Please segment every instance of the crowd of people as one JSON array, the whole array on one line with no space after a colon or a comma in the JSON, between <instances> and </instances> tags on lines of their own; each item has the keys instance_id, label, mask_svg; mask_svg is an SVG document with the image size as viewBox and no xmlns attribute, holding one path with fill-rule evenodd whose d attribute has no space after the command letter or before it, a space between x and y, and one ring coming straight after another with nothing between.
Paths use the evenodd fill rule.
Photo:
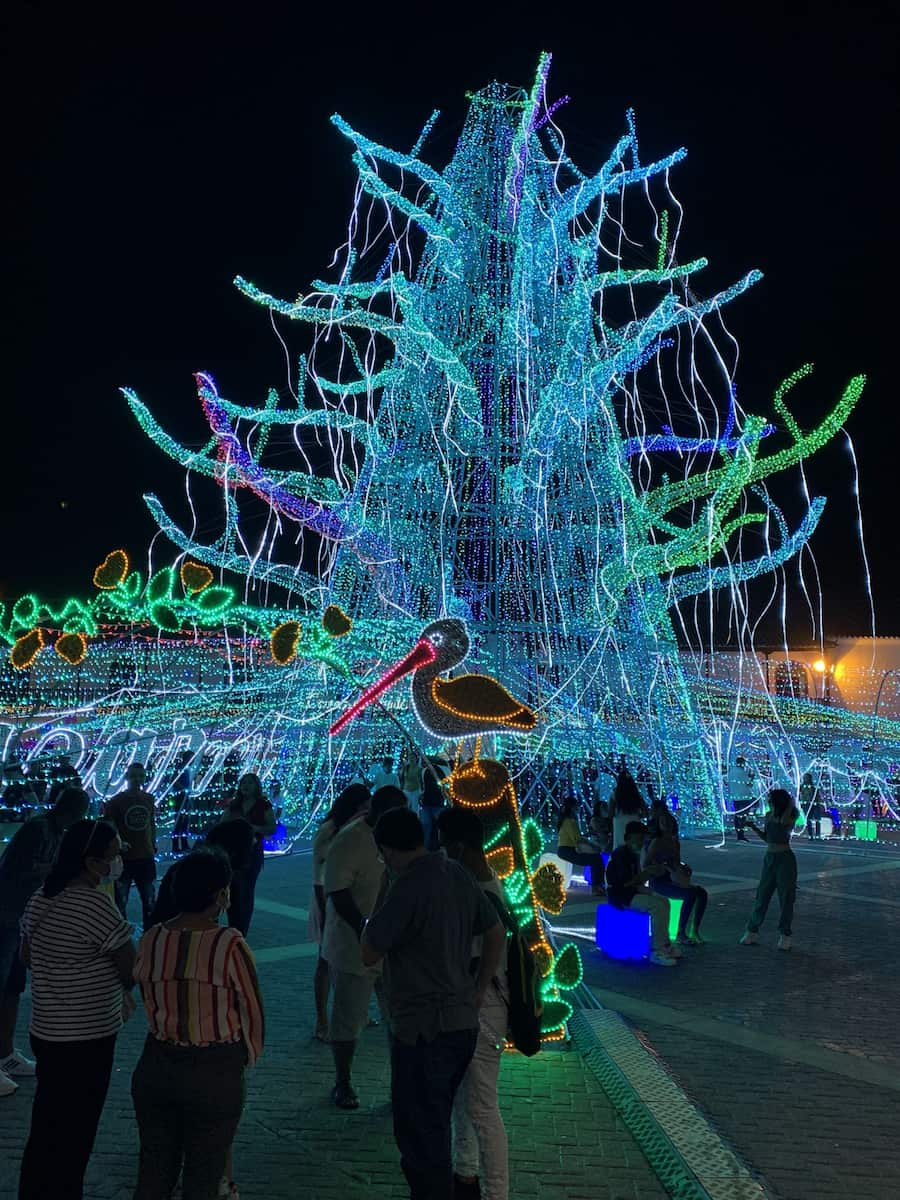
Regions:
<instances>
[{"instance_id":1,"label":"crowd of people","mask_svg":"<svg viewBox=\"0 0 900 1200\"><path fill-rule=\"evenodd\" d=\"M0 1096L14 1094L19 1077L37 1076L30 1131L23 1155L18 1193L21 1200L82 1196L84 1178L110 1082L118 1033L137 1007L133 992L140 991L149 1031L132 1079L132 1095L140 1141L135 1200L170 1198L180 1176L185 1200L238 1195L232 1176L230 1149L243 1107L245 1069L256 1061L264 1044L264 1015L254 961L245 937L252 918L256 882L263 863L262 840L274 827L274 814L256 775L243 776L226 811L204 840L169 868L156 893L155 799L144 790L144 765L131 763L124 790L105 803L97 819L88 819L89 797L79 786L62 786L49 809L22 823L0 859ZM31 982L30 1059L12 1043L28 972ZM144 932L137 946L126 913L132 883L139 893Z\"/></svg>"},{"instance_id":2,"label":"crowd of people","mask_svg":"<svg viewBox=\"0 0 900 1200\"><path fill-rule=\"evenodd\" d=\"M244 1103L244 1074L264 1050L264 1009L248 937L265 840L274 827L275 816L257 775L243 775L219 822L156 883L155 807L140 763L131 764L123 792L106 802L98 819L88 819L89 796L75 785L60 789L51 808L23 824L0 857L0 1095L13 1093L17 1077L37 1074L37 1084L19 1181L19 1200L56 1195L79 1198L110 1081L118 1032L142 999L148 1031L131 1083L140 1145L134 1200L170 1198L180 1177L185 1200L237 1197L231 1149ZM314 835L310 929L319 949L314 975L315 1038L328 1044L335 1069L330 1101L344 1111L361 1104L352 1076L355 1051L375 997L388 1034L394 1133L412 1200L509 1200L507 1137L498 1097L499 1066L508 1035L510 1000L506 958L511 920L503 890L484 853L485 830L476 811L445 804L446 760L405 754L396 770L387 758L343 788ZM558 811L558 857L590 872L592 890L612 905L650 914L653 963L674 967L686 945L700 945L708 895L683 859L677 817L662 799L647 799L621 763L610 799L594 801L588 829L582 834L577 798L564 798ZM789 842L799 809L788 792L773 790L763 825L747 824L767 845L755 904L741 943L753 945L776 890L781 908L779 947L790 949L797 870ZM31 1060L12 1044L27 971L32 977ZM139 893L144 931L137 945L126 914L132 883ZM682 901L677 936L669 937L669 901Z\"/></svg>"}]
</instances>

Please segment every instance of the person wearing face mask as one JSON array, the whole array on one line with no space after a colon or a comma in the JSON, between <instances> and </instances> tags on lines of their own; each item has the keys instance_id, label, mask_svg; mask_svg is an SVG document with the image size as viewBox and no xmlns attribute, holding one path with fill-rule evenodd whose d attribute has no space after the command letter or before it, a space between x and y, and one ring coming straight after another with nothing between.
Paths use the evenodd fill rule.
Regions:
<instances>
[{"instance_id":1,"label":"person wearing face mask","mask_svg":"<svg viewBox=\"0 0 900 1200\"><path fill-rule=\"evenodd\" d=\"M147 931L141 939L134 972L142 993L150 1031L132 1080L132 1094L141 1142L138 1180L133 1200L169 1200L181 1173L183 1195L191 1200L207 1200L218 1195L228 1153L244 1106L244 1067L254 1065L264 1046L264 1013L253 956L240 930L220 924L221 913L229 908L232 869L226 854L208 847L182 858L172 881L178 916ZM225 1195L237 1196L236 1188L226 1180Z\"/></svg>"},{"instance_id":2,"label":"person wearing face mask","mask_svg":"<svg viewBox=\"0 0 900 1200\"><path fill-rule=\"evenodd\" d=\"M31 1044L37 1061L37 1086L32 1109L31 1127L21 1166L18 1200L44 1200L55 1195L80 1200L85 1172L108 1090L117 1034L134 1006L127 989L133 986L134 949L131 926L123 919L109 896L100 891L100 883L122 876L121 842L114 826L104 821L78 820L63 835L54 864L41 888L28 902L21 922L23 960L32 972Z\"/></svg>"}]
</instances>

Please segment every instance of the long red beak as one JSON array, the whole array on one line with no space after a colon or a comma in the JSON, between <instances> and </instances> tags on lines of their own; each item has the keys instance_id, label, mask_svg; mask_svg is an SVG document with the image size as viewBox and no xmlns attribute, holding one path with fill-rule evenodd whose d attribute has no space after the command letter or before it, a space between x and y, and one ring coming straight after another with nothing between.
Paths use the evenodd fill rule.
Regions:
<instances>
[{"instance_id":1,"label":"long red beak","mask_svg":"<svg viewBox=\"0 0 900 1200\"><path fill-rule=\"evenodd\" d=\"M437 656L435 648L429 640L421 638L411 652L396 664L378 681L367 689L330 727L329 733L332 737L339 732L356 716L398 681L421 666L434 662Z\"/></svg>"}]
</instances>

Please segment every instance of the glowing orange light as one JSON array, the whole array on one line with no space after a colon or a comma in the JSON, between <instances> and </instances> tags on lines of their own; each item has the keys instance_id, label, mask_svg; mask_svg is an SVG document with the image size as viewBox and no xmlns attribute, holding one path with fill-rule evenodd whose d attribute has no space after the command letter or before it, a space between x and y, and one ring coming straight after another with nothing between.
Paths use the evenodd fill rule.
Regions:
<instances>
[{"instance_id":1,"label":"glowing orange light","mask_svg":"<svg viewBox=\"0 0 900 1200\"><path fill-rule=\"evenodd\" d=\"M273 659L280 665L286 665L294 658L301 633L301 627L299 622L292 620L283 623L274 630L270 639L270 647Z\"/></svg>"},{"instance_id":2,"label":"glowing orange light","mask_svg":"<svg viewBox=\"0 0 900 1200\"><path fill-rule=\"evenodd\" d=\"M214 577L212 572L208 566L188 560L181 565L179 573L183 586L188 593L195 594L202 591L211 584Z\"/></svg>"},{"instance_id":3,"label":"glowing orange light","mask_svg":"<svg viewBox=\"0 0 900 1200\"><path fill-rule=\"evenodd\" d=\"M93 583L99 590L113 590L123 582L129 571L129 561L127 553L122 548L109 553L104 560L95 570L93 576Z\"/></svg>"},{"instance_id":4,"label":"glowing orange light","mask_svg":"<svg viewBox=\"0 0 900 1200\"><path fill-rule=\"evenodd\" d=\"M76 632L70 632L62 635L54 644L54 650L62 658L71 665L78 665L84 660L87 654L87 640L84 634Z\"/></svg>"},{"instance_id":5,"label":"glowing orange light","mask_svg":"<svg viewBox=\"0 0 900 1200\"><path fill-rule=\"evenodd\" d=\"M44 632L39 628L35 628L17 639L11 649L10 654L10 661L15 669L24 670L31 666L38 654L45 644Z\"/></svg>"}]
</instances>

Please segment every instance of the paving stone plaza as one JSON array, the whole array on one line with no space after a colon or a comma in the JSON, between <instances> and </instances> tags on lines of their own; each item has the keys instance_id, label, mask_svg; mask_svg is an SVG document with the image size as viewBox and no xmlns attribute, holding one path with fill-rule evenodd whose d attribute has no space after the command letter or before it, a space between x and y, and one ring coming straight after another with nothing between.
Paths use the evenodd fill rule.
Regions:
<instances>
[{"instance_id":1,"label":"paving stone plaza","mask_svg":"<svg viewBox=\"0 0 900 1200\"><path fill-rule=\"evenodd\" d=\"M585 981L569 1044L528 1060L509 1054L501 1071L501 1095L511 1145L511 1196L539 1200L652 1200L670 1195L727 1199L820 1200L900 1196L900 1164L886 1149L893 1144L900 1058L893 1036L893 1003L898 975L896 913L900 906L900 856L879 848L827 844L820 849L796 839L800 884L793 952L778 953L772 912L756 948L736 945L752 899L762 848L730 842L724 850L685 842L686 855L711 894L706 946L689 951L676 970L612 961L591 947L594 904L583 890L573 889L558 924L584 933ZM236 1145L236 1174L243 1200L313 1197L325 1200L400 1200L406 1193L391 1132L387 1054L383 1027L365 1033L356 1071L361 1108L341 1113L330 1105L331 1059L328 1048L311 1039L314 949L306 934L311 858L301 845L293 855L266 864L251 935L267 1006L268 1042L261 1063L249 1076L248 1100ZM87 1200L131 1200L138 1144L128 1085L146 1027L140 1012L119 1038L116 1072L87 1179ZM0 1102L0 1196L14 1196L21 1150L27 1133L33 1084L25 1080L16 1095ZM28 998L22 1008L19 1046L27 1047Z\"/></svg>"}]
</instances>

